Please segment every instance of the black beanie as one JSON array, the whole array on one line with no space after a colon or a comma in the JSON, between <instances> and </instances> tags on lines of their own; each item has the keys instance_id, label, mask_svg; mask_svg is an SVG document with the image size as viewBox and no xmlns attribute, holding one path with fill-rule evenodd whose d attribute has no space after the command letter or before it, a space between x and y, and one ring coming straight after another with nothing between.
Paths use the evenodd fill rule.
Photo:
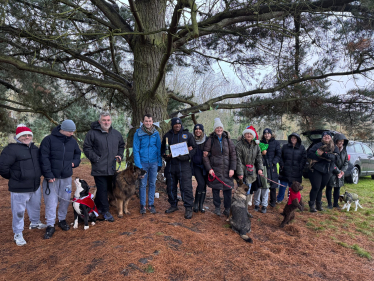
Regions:
<instances>
[{"instance_id":1,"label":"black beanie","mask_svg":"<svg viewBox=\"0 0 374 281\"><path fill-rule=\"evenodd\" d=\"M265 130L264 128L263 135L266 133L268 133L272 134L272 130L268 128L266 128Z\"/></svg>"},{"instance_id":2,"label":"black beanie","mask_svg":"<svg viewBox=\"0 0 374 281\"><path fill-rule=\"evenodd\" d=\"M182 126L182 122L180 118L176 117L175 117L171 119L171 126L173 129L173 126L177 124L181 124Z\"/></svg>"},{"instance_id":3,"label":"black beanie","mask_svg":"<svg viewBox=\"0 0 374 281\"><path fill-rule=\"evenodd\" d=\"M332 137L332 135L330 131L326 131L322 132L321 138L322 136L322 138L326 135L330 135L328 136Z\"/></svg>"},{"instance_id":4,"label":"black beanie","mask_svg":"<svg viewBox=\"0 0 374 281\"><path fill-rule=\"evenodd\" d=\"M204 133L204 126L201 124L196 124L194 127L194 131L197 129L199 129L203 131Z\"/></svg>"}]
</instances>

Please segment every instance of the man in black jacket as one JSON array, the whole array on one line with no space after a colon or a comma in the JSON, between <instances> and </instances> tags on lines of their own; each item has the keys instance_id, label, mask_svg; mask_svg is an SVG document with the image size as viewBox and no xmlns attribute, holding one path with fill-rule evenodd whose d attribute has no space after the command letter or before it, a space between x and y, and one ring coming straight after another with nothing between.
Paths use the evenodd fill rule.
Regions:
<instances>
[{"instance_id":1,"label":"man in black jacket","mask_svg":"<svg viewBox=\"0 0 374 281\"><path fill-rule=\"evenodd\" d=\"M192 174L189 161L194 155L196 151L196 144L193 135L183 128L182 123L180 118L175 117L171 121L172 129L165 134L161 146L161 154L167 162L164 172L167 181L168 201L171 205L170 208L165 211L165 213L171 213L178 210L177 203L178 203L177 194L178 180L180 187L181 195L185 208L185 219L192 219L193 194L192 189ZM173 158L171 154L165 155L166 138L168 138L169 145L186 142L190 154L183 155Z\"/></svg>"},{"instance_id":2,"label":"man in black jacket","mask_svg":"<svg viewBox=\"0 0 374 281\"><path fill-rule=\"evenodd\" d=\"M81 151L75 139L72 137L76 128L75 123L71 120L64 120L60 125L53 129L51 134L44 138L40 146L40 162L42 173L44 177L43 184L43 193L45 205L45 214L47 222L47 228L43 239L48 239L52 237L55 231L56 209L58 204L58 225L62 230L66 231L70 229L69 225L65 222L72 191L72 169L78 167L80 163Z\"/></svg>"},{"instance_id":3,"label":"man in black jacket","mask_svg":"<svg viewBox=\"0 0 374 281\"><path fill-rule=\"evenodd\" d=\"M105 221L114 222L114 218L109 211L108 192L107 194L108 188L112 188L112 180L116 170L116 161L121 162L123 157L125 143L120 132L112 128L111 123L111 115L107 112L101 112L98 121L91 123L91 129L86 136L83 147L83 152L90 161L92 165L92 170L91 175L94 176L97 191L95 199L95 203L100 213L103 214Z\"/></svg>"},{"instance_id":4,"label":"man in black jacket","mask_svg":"<svg viewBox=\"0 0 374 281\"><path fill-rule=\"evenodd\" d=\"M8 184L11 194L12 226L14 234L14 240L18 246L27 245L22 233L24 228L24 215L26 208L31 222L29 229L41 229L47 226L40 221L41 190L40 185L41 169L40 171L38 148L32 142L33 136L32 131L26 125L21 124L17 126L15 139L17 143L12 143L5 147L2 152L0 158L0 175L9 180Z\"/></svg>"}]
</instances>

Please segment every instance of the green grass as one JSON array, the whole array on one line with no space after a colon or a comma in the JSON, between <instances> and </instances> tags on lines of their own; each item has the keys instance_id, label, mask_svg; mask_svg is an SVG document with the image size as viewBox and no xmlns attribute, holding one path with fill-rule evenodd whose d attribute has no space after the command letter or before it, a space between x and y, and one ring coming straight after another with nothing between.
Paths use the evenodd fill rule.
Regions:
<instances>
[{"instance_id":1,"label":"green grass","mask_svg":"<svg viewBox=\"0 0 374 281\"><path fill-rule=\"evenodd\" d=\"M224 224L223 227L226 228L230 228L231 227L230 224Z\"/></svg>"},{"instance_id":2,"label":"green grass","mask_svg":"<svg viewBox=\"0 0 374 281\"><path fill-rule=\"evenodd\" d=\"M156 232L155 234L159 236L161 236L165 234L161 232L160 232Z\"/></svg>"},{"instance_id":3,"label":"green grass","mask_svg":"<svg viewBox=\"0 0 374 281\"><path fill-rule=\"evenodd\" d=\"M148 265L144 270L144 272L149 273L154 273L154 267L152 265Z\"/></svg>"},{"instance_id":4,"label":"green grass","mask_svg":"<svg viewBox=\"0 0 374 281\"><path fill-rule=\"evenodd\" d=\"M361 248L356 244L354 244L351 248L355 250L356 254L360 256L360 257L364 257L368 259L368 260L372 260L372 257L369 252L368 252Z\"/></svg>"}]
</instances>

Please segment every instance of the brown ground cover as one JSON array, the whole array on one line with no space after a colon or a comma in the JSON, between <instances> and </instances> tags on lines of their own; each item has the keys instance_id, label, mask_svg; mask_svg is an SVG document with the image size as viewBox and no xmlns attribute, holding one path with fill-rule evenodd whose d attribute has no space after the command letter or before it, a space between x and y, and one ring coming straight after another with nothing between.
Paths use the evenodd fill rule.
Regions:
<instances>
[{"instance_id":1,"label":"brown ground cover","mask_svg":"<svg viewBox=\"0 0 374 281\"><path fill-rule=\"evenodd\" d=\"M154 215L148 213L144 216L139 215L139 199L135 196L128 206L132 214L120 219L115 216L116 221L112 223L101 221L84 232L82 223L78 228L64 232L57 227L53 239L43 241L44 230L28 230L29 221L26 215L24 236L27 242L26 246L18 247L14 244L11 223L10 194L7 189L7 181L0 178L0 211L1 215L0 242L1 248L0 275L3 280L199 280L374 280L374 262L364 257L360 257L350 248L343 247L336 241L343 241L349 245L357 244L373 256L374 252L374 240L365 235L356 232L352 234L354 223L343 215L339 215L333 220L328 219L332 216L326 214L296 213L296 220L283 229L278 228L283 217L279 215L284 205L269 210L267 214L256 213L250 208L253 215L251 236L254 241L253 245L246 243L230 229L224 217L218 217L211 212L213 208L210 192L205 205L210 209L204 214L195 214L191 220L183 219L184 207L172 214L166 215L163 211L168 208L167 196L163 192L155 202L158 213ZM85 179L90 185L94 185L89 163L84 163L76 169L73 176ZM305 202L311 185L306 181L303 193ZM73 209L69 208L67 222L73 222ZM338 230L330 225L344 225L343 231ZM324 222L325 227L315 227L319 221ZM44 216L44 203L42 203L42 216ZM115 214L115 209L111 207L111 213Z\"/></svg>"}]
</instances>

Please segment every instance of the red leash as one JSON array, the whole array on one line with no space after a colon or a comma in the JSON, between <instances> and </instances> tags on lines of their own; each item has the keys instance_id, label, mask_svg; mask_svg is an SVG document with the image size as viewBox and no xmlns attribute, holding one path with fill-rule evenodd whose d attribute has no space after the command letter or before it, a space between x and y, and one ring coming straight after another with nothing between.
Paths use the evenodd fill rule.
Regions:
<instances>
[{"instance_id":1,"label":"red leash","mask_svg":"<svg viewBox=\"0 0 374 281\"><path fill-rule=\"evenodd\" d=\"M212 182L216 179L221 183L227 187L229 187L231 189L233 188L225 183L220 179L213 173L213 174L212 178L210 174L208 174L208 181Z\"/></svg>"},{"instance_id":2,"label":"red leash","mask_svg":"<svg viewBox=\"0 0 374 281\"><path fill-rule=\"evenodd\" d=\"M287 186L283 185L268 178L263 175L260 175L263 177L269 181L270 181L277 184L278 185L282 186L287 188Z\"/></svg>"}]
</instances>

